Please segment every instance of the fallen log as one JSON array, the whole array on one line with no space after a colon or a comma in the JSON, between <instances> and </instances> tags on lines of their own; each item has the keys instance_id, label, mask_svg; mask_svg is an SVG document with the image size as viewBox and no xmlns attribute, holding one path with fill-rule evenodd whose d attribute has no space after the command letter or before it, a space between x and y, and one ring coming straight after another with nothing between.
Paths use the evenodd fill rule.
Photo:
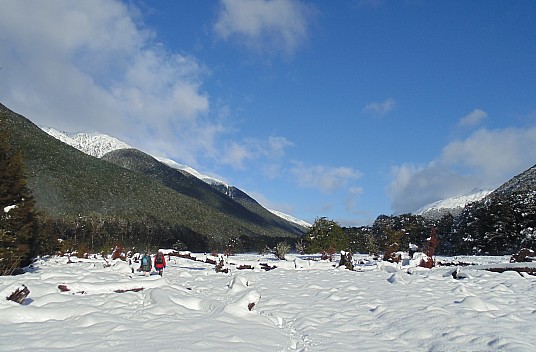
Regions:
<instances>
[{"instance_id":1,"label":"fallen log","mask_svg":"<svg viewBox=\"0 0 536 352\"><path fill-rule=\"evenodd\" d=\"M138 288L128 289L122 290L124 289L120 289L113 291L116 293L135 292L138 292L144 290L144 288L142 287Z\"/></svg>"},{"instance_id":2,"label":"fallen log","mask_svg":"<svg viewBox=\"0 0 536 352\"><path fill-rule=\"evenodd\" d=\"M269 271L274 269L278 267L274 265L275 266L270 266L266 263L260 263L261 270L262 269L266 271Z\"/></svg>"},{"instance_id":3,"label":"fallen log","mask_svg":"<svg viewBox=\"0 0 536 352\"><path fill-rule=\"evenodd\" d=\"M532 267L495 267L491 268L486 268L485 270L492 272L502 273L506 271L514 271L519 273L523 272L527 273L531 275L536 275L536 268Z\"/></svg>"}]
</instances>

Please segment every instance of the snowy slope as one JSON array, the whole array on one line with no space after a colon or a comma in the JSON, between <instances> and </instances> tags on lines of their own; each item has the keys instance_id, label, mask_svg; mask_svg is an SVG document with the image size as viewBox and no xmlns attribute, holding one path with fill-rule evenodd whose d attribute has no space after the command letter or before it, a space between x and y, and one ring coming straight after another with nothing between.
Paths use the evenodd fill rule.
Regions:
<instances>
[{"instance_id":1,"label":"snowy slope","mask_svg":"<svg viewBox=\"0 0 536 352\"><path fill-rule=\"evenodd\" d=\"M475 189L471 192L465 195L458 196L445 199L426 205L413 213L427 217L434 217L438 215L445 214L448 212L454 215L459 214L467 204L480 200L492 192L492 190Z\"/></svg>"},{"instance_id":2,"label":"snowy slope","mask_svg":"<svg viewBox=\"0 0 536 352\"><path fill-rule=\"evenodd\" d=\"M170 159L159 157L154 157L159 161L175 169L182 170L194 176L211 185L221 185L229 188L229 185L223 181L220 180L213 177L208 176L201 173L195 169L186 165L178 163L175 161Z\"/></svg>"},{"instance_id":3,"label":"snowy slope","mask_svg":"<svg viewBox=\"0 0 536 352\"><path fill-rule=\"evenodd\" d=\"M127 149L132 147L125 143L113 137L98 133L71 133L61 132L52 128L44 127L40 127L50 135L75 148L89 155L99 158L111 151L119 149Z\"/></svg>"},{"instance_id":4,"label":"snowy slope","mask_svg":"<svg viewBox=\"0 0 536 352\"><path fill-rule=\"evenodd\" d=\"M303 227L308 228L312 227L312 224L309 223L303 220L301 220L292 216L273 209L268 209L269 211L278 216L290 222L295 223Z\"/></svg>"}]
</instances>

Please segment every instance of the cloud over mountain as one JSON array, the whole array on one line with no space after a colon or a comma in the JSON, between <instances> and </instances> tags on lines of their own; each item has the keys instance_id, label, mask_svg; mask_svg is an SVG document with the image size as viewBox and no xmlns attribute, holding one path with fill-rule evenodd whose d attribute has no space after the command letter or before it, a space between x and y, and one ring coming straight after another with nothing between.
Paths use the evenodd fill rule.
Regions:
<instances>
[{"instance_id":1,"label":"cloud over mountain","mask_svg":"<svg viewBox=\"0 0 536 352\"><path fill-rule=\"evenodd\" d=\"M526 129L512 128L497 130L479 129L464 139L455 140L447 144L437 158L425 165L418 165L409 163L393 167L392 171L393 179L388 189L392 202L392 207L395 213L412 212L426 204L447 198L464 194L475 188L486 188L493 189L509 179L513 175L517 174L534 164L534 156L532 151L536 150L536 127Z\"/></svg>"}]
</instances>

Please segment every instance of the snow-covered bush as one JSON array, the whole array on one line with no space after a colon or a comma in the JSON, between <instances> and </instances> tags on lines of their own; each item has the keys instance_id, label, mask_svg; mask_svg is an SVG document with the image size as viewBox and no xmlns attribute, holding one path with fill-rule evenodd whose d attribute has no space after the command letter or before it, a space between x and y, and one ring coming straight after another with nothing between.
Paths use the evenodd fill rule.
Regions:
<instances>
[{"instance_id":1,"label":"snow-covered bush","mask_svg":"<svg viewBox=\"0 0 536 352\"><path fill-rule=\"evenodd\" d=\"M306 246L304 241L303 239L299 239L296 243L295 245L296 247L296 251L300 254L304 254L306 250Z\"/></svg>"},{"instance_id":2,"label":"snow-covered bush","mask_svg":"<svg viewBox=\"0 0 536 352\"><path fill-rule=\"evenodd\" d=\"M276 257L281 260L285 260L285 256L289 253L291 248L290 245L285 242L279 242L274 249L274 251L273 252Z\"/></svg>"}]
</instances>

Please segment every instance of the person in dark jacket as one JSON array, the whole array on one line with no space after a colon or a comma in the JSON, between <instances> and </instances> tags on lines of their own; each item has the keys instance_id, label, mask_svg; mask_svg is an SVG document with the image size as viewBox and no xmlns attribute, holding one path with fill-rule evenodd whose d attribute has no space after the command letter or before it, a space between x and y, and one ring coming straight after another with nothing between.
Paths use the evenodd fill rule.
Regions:
<instances>
[{"instance_id":1,"label":"person in dark jacket","mask_svg":"<svg viewBox=\"0 0 536 352\"><path fill-rule=\"evenodd\" d=\"M156 254L156 255L154 259L154 265L155 269L161 277L163 274L163 270L166 266L166 262L164 254L160 251Z\"/></svg>"},{"instance_id":2,"label":"person in dark jacket","mask_svg":"<svg viewBox=\"0 0 536 352\"><path fill-rule=\"evenodd\" d=\"M152 268L152 264L151 257L147 254L149 253L145 252L140 261L141 262L140 269L144 272L144 276L150 275Z\"/></svg>"}]
</instances>

